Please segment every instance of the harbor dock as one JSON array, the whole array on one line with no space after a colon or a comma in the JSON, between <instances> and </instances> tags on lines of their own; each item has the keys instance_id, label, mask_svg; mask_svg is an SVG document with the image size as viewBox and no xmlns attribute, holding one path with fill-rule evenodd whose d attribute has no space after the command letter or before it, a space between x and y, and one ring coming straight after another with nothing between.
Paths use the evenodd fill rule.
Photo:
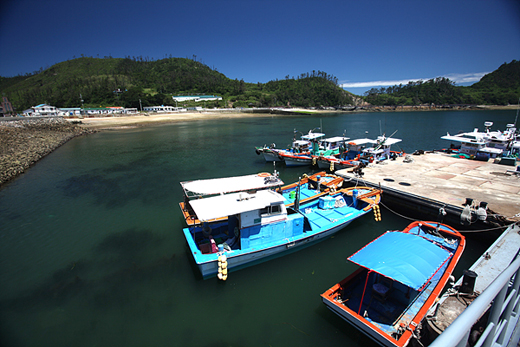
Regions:
<instances>
[{"instance_id":1,"label":"harbor dock","mask_svg":"<svg viewBox=\"0 0 520 347\"><path fill-rule=\"evenodd\" d=\"M382 202L388 207L401 213L420 217L427 220L442 221L455 226L462 225L469 229L489 229L520 221L520 175L510 172L516 167L497 164L494 160L482 161L457 158L445 153L437 152L430 152L418 155L407 155L377 163L371 163L362 169L360 174L354 172L354 168L338 170L334 173L344 178L348 185L362 185L383 188Z\"/></svg>"},{"instance_id":2,"label":"harbor dock","mask_svg":"<svg viewBox=\"0 0 520 347\"><path fill-rule=\"evenodd\" d=\"M470 345L499 346L518 347L520 337L519 312L519 301L518 288L520 284L518 277L519 273L520 227L512 224L488 249L453 286L445 292L438 302L430 311L429 315L423 325L426 329L423 342L431 346L462 345L469 341Z\"/></svg>"}]
</instances>

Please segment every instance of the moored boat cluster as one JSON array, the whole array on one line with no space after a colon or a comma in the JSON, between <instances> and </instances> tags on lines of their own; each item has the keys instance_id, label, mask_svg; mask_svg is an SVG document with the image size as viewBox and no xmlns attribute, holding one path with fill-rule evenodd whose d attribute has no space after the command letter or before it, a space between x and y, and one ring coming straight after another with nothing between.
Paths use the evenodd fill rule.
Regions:
<instances>
[{"instance_id":1,"label":"moored boat cluster","mask_svg":"<svg viewBox=\"0 0 520 347\"><path fill-rule=\"evenodd\" d=\"M284 187L276 173L256 175L274 184L268 187L256 184L238 189L214 190L190 195L187 183L182 183L186 195L181 207L188 226L183 231L193 257L204 279L216 275L219 279L226 280L230 271L237 270L286 252L307 246L331 235L372 210L376 222L381 220L380 207L381 191L375 188L359 187L343 188L343 178L323 171ZM421 323L447 284L465 248L465 238L454 228L441 222L415 221L404 229L388 231L352 255L348 260L360 266L358 270L321 294L323 303L336 314L355 326L374 341L385 346L407 346L412 338L418 338ZM310 131L299 138L294 137L290 149L278 149L275 144L256 148L256 153L263 156L266 161L284 162L286 166L315 166L333 172L341 168L356 167L395 158L405 153L391 151L390 147L402 140L382 135L373 140L367 138L351 140L344 136L325 138L325 134ZM478 159L479 154L486 153L485 159L515 157L520 153L520 140L515 128L511 126L504 132L491 132L487 123L485 133L475 132L441 138L473 146L478 142L480 146L470 159ZM468 140L468 134L481 137ZM451 151L458 152L453 145Z\"/></svg>"},{"instance_id":2,"label":"moored boat cluster","mask_svg":"<svg viewBox=\"0 0 520 347\"><path fill-rule=\"evenodd\" d=\"M391 146L400 142L402 139L396 139L391 136L387 137L385 135L379 136L375 139L362 138L353 140L344 136L337 136L325 139L325 133L313 133L311 129L308 134L302 135L300 139L296 139L296 131L290 148L286 149L278 149L274 143L269 146L256 147L256 152L259 156L261 153L266 161L284 162L287 167L302 166L317 166L321 169L332 171L351 167L355 167L364 164L382 161L402 155L403 151L391 151Z\"/></svg>"}]
</instances>

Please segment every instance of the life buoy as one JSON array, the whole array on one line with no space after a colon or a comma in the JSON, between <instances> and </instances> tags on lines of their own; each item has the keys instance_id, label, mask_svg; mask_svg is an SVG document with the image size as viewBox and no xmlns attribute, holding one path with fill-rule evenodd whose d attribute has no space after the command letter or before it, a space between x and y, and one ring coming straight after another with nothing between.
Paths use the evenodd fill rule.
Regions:
<instances>
[{"instance_id":1,"label":"life buoy","mask_svg":"<svg viewBox=\"0 0 520 347\"><path fill-rule=\"evenodd\" d=\"M227 278L228 271L227 266L228 266L227 262L227 258L225 254L223 254L218 257L218 275L217 275L220 280L224 280L224 282Z\"/></svg>"},{"instance_id":2,"label":"life buoy","mask_svg":"<svg viewBox=\"0 0 520 347\"><path fill-rule=\"evenodd\" d=\"M268 173L260 173L259 172L258 177L268 177L271 175Z\"/></svg>"}]
</instances>

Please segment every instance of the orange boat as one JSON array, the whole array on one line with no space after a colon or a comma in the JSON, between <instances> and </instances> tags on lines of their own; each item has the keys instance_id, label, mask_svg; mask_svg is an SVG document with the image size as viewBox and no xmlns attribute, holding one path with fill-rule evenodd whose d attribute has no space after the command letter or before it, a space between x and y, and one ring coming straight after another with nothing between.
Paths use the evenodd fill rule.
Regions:
<instances>
[{"instance_id":1,"label":"orange boat","mask_svg":"<svg viewBox=\"0 0 520 347\"><path fill-rule=\"evenodd\" d=\"M412 337L416 328L432 306L447 283L465 247L465 238L456 230L446 225L432 222L414 222L402 231L388 231L348 258L348 260L360 266L358 270L320 295L326 306L342 318L356 327L373 340L383 346L406 346Z\"/></svg>"}]
</instances>

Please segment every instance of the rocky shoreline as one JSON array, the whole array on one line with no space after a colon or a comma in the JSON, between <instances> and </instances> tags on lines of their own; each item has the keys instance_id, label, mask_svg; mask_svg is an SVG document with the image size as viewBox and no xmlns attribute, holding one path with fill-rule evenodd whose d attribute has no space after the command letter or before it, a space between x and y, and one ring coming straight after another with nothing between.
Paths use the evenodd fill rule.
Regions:
<instances>
[{"instance_id":1,"label":"rocky shoreline","mask_svg":"<svg viewBox=\"0 0 520 347\"><path fill-rule=\"evenodd\" d=\"M61 118L39 118L37 119L29 119L10 121L4 120L0 120L0 186L24 172L32 165L45 156L52 152L57 148L71 139L75 137L96 132L96 130L82 127Z\"/></svg>"}]
</instances>

